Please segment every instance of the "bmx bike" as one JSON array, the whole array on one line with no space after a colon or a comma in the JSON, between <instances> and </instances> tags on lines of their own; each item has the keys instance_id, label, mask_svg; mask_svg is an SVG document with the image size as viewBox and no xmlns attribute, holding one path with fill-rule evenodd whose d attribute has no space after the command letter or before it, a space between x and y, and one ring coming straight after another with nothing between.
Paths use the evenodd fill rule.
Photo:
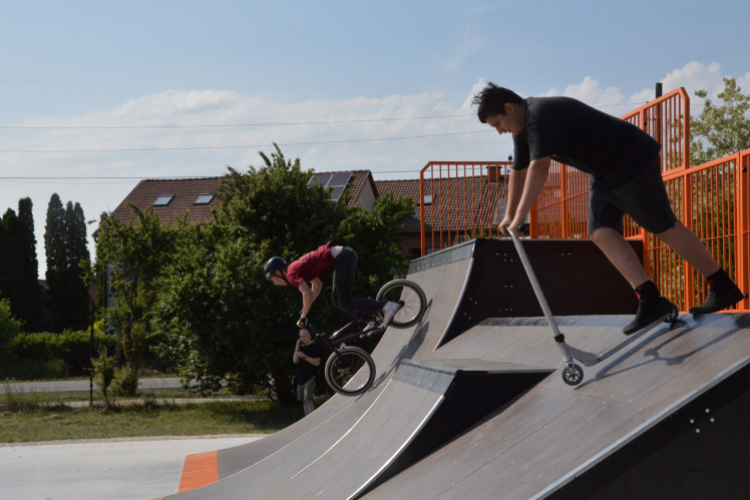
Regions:
<instances>
[{"instance_id":1,"label":"bmx bike","mask_svg":"<svg viewBox=\"0 0 750 500\"><path fill-rule=\"evenodd\" d=\"M375 363L366 351L358 347L347 347L345 343L385 329L381 313L366 313L360 315L338 330L330 335L316 331L310 322L307 327L313 335L316 341L322 341L333 351L325 364L325 380L335 392L345 396L357 396L367 391L374 382L376 371ZM426 310L427 302L424 292L417 284L407 280L394 280L385 284L377 294L377 301L390 301L398 303L400 307L388 325L397 328L409 328L420 322ZM363 330L345 335L345 333L361 322L366 323L367 327Z\"/></svg>"}]
</instances>

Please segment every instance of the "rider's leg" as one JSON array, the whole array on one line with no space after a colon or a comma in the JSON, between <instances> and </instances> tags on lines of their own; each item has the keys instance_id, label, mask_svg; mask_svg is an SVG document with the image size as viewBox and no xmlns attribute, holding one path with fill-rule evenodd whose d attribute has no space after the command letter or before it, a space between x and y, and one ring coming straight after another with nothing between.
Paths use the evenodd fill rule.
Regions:
<instances>
[{"instance_id":1,"label":"rider's leg","mask_svg":"<svg viewBox=\"0 0 750 500\"><path fill-rule=\"evenodd\" d=\"M651 166L659 177L656 186L642 186L648 182L641 174L621 187L607 190L597 189L592 185L589 194L589 217L588 228L590 237L633 288L638 300L638 308L634 319L622 329L625 334L633 334L674 310L675 306L662 297L657 287L649 278L632 247L622 235L622 219L625 212L629 213L636 221L648 230L655 219L661 226L674 224L674 219L660 176L658 157L655 164ZM640 199L641 194L658 198L658 193L653 194L660 189L665 192L666 206L654 205L653 199ZM655 211L655 215L648 212Z\"/></svg>"},{"instance_id":2,"label":"rider's leg","mask_svg":"<svg viewBox=\"0 0 750 500\"><path fill-rule=\"evenodd\" d=\"M344 247L342 251L336 258L336 265L333 280L334 293L337 293L338 304L333 303L338 307L350 313L374 313L383 310L387 303L382 301L378 301L371 299L353 298L354 286L358 259L355 251L348 247Z\"/></svg>"}]
</instances>

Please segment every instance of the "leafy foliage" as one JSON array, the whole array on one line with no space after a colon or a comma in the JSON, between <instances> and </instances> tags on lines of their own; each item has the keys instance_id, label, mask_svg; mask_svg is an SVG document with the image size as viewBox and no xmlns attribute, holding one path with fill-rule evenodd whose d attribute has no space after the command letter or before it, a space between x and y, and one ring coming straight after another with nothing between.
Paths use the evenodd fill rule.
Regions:
<instances>
[{"instance_id":1,"label":"leafy foliage","mask_svg":"<svg viewBox=\"0 0 750 500\"><path fill-rule=\"evenodd\" d=\"M116 294L113 307L107 308L105 321L108 327L116 330L119 334L124 355L128 363L137 371L144 357L147 341L152 332L151 312L158 298L157 281L164 269L172 260L180 235L184 230L182 224L175 228L163 225L152 209L143 212L136 207L130 206L136 217L134 224L123 224L116 218L107 214L102 214L98 231L97 264L101 273L104 265L112 266L113 272L111 280L112 287Z\"/></svg>"},{"instance_id":2,"label":"leafy foliage","mask_svg":"<svg viewBox=\"0 0 750 500\"><path fill-rule=\"evenodd\" d=\"M264 388L283 404L293 404L296 370L291 357L298 333L294 325L301 307L301 293L288 287L275 287L263 277L263 266L271 256L278 255L291 261L329 241L354 247L359 254L359 273L354 294L370 297L405 264L399 248L396 230L412 212L411 200L394 201L391 197L380 199L372 211L346 207L346 202L332 203L327 190L317 185L308 186L311 172L302 170L299 159L287 160L278 148L271 158L261 154L265 164L262 168L251 167L245 174L231 168L218 194L221 203L215 208L213 223L190 228L178 248L172 264L165 269L156 316L170 338L165 354L176 361L183 380L196 378L205 389L216 389L221 378L230 377L249 390L258 387ZM330 306L324 292L313 308L312 316L317 328L324 331L341 325L350 317ZM330 286L329 276L323 281Z\"/></svg>"},{"instance_id":3,"label":"leafy foliage","mask_svg":"<svg viewBox=\"0 0 750 500\"><path fill-rule=\"evenodd\" d=\"M750 95L741 94L741 89L734 78L724 77L725 86L723 91L716 96L721 100L721 105L716 105L712 100L708 98L706 90L699 90L695 92L696 97L705 98L704 107L699 117L691 117L691 165L698 165L735 153L750 147L750 117L747 113L750 109Z\"/></svg>"}]
</instances>

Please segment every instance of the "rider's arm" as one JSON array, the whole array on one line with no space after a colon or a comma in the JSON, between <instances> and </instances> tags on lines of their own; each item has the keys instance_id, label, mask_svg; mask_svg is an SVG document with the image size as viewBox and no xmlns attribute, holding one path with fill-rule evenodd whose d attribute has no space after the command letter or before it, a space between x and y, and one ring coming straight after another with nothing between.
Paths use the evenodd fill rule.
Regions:
<instances>
[{"instance_id":1,"label":"rider's arm","mask_svg":"<svg viewBox=\"0 0 750 500\"><path fill-rule=\"evenodd\" d=\"M551 157L548 156L531 161L526 175L522 195L514 212L515 218L525 217L532 207L543 187L547 179L550 167Z\"/></svg>"},{"instance_id":2,"label":"rider's arm","mask_svg":"<svg viewBox=\"0 0 750 500\"><path fill-rule=\"evenodd\" d=\"M319 278L315 278L311 283L312 287L312 290L314 294L314 301L319 296L323 288L323 283Z\"/></svg>"},{"instance_id":3,"label":"rider's arm","mask_svg":"<svg viewBox=\"0 0 750 500\"><path fill-rule=\"evenodd\" d=\"M311 290L308 284L304 281L300 284L299 289L303 296L303 307L300 318L306 318L316 297L315 293Z\"/></svg>"},{"instance_id":4,"label":"rider's arm","mask_svg":"<svg viewBox=\"0 0 750 500\"><path fill-rule=\"evenodd\" d=\"M511 169L509 177L509 186L506 207L506 215L509 215L512 220L515 214L523 193L528 169L518 170Z\"/></svg>"}]
</instances>

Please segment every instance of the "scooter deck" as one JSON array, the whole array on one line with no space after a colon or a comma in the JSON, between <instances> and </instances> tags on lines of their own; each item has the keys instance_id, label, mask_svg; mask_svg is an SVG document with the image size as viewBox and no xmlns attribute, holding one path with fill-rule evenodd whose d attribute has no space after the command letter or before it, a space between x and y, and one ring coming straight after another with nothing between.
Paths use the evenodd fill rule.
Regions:
<instances>
[{"instance_id":1,"label":"scooter deck","mask_svg":"<svg viewBox=\"0 0 750 500\"><path fill-rule=\"evenodd\" d=\"M624 348L629 345L648 332L656 328L674 313L671 312L662 316L645 327L630 335L623 341L609 348L598 354L580 350L572 346L566 344L566 349L571 358L578 360L588 367L593 366L607 359Z\"/></svg>"}]
</instances>

